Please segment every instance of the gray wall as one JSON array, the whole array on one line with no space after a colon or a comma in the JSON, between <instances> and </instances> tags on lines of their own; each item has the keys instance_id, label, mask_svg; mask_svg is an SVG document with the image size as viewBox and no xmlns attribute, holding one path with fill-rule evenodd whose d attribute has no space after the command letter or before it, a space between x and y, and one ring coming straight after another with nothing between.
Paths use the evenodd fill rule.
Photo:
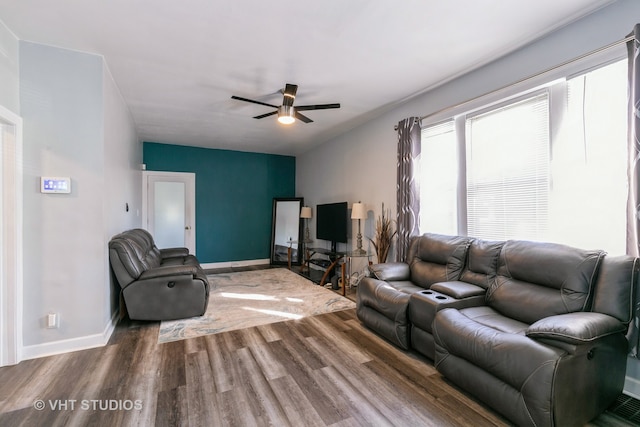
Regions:
<instances>
[{"instance_id":1,"label":"gray wall","mask_svg":"<svg viewBox=\"0 0 640 427\"><path fill-rule=\"evenodd\" d=\"M297 157L297 193L305 198L305 203L311 206L322 202L347 200L352 203L361 199L370 208L369 219L365 221L363 235L372 236L374 218L380 214L382 202L392 210L395 218L396 152L397 135L393 128L403 118L429 114L501 88L624 38L640 20L640 0L620 0L594 13L484 67L419 96L395 109L302 155ZM629 375L640 379L640 365L633 361L629 365Z\"/></svg>"},{"instance_id":2,"label":"gray wall","mask_svg":"<svg viewBox=\"0 0 640 427\"><path fill-rule=\"evenodd\" d=\"M402 119L413 116L423 116L471 99L498 89L624 38L640 19L640 2L635 0L620 0L554 33L510 54L482 68L425 93L363 125L341 135L297 157L297 194L305 197L305 203L312 206L322 202L347 200L351 203L361 200L370 209L369 218L363 225L363 235L372 236L375 218L380 214L382 202L390 209L395 217L396 153L397 135L393 127Z\"/></svg>"},{"instance_id":3,"label":"gray wall","mask_svg":"<svg viewBox=\"0 0 640 427\"><path fill-rule=\"evenodd\" d=\"M104 182L103 147L102 61L98 57L26 42L20 42L20 113L24 121L24 318L24 346L39 343L95 334L105 326L101 322L104 306L100 290L105 284L106 274L102 260L104 252L102 245L102 192L98 191ZM40 194L39 181L41 175L72 177L72 194ZM60 313L62 321L59 329L44 329L44 318L49 311Z\"/></svg>"},{"instance_id":4,"label":"gray wall","mask_svg":"<svg viewBox=\"0 0 640 427\"><path fill-rule=\"evenodd\" d=\"M140 225L142 145L137 139L133 120L106 66L102 57L17 40L0 25L0 43L19 47L12 56L0 64L0 72L12 78L0 79L0 93L18 95L17 99L0 98L2 104L24 119L23 137L24 284L23 331L24 356L28 358L53 353L104 344L112 325L111 319L117 308L117 296L109 270L107 244L112 234ZM38 181L42 175L69 176L72 182L72 194L40 194ZM46 330L44 320L49 311L60 314L60 328Z\"/></svg>"},{"instance_id":5,"label":"gray wall","mask_svg":"<svg viewBox=\"0 0 640 427\"><path fill-rule=\"evenodd\" d=\"M105 63L103 63L104 140L102 149L104 156L103 216L104 215L102 247L104 251L102 258L105 271L109 273L107 244L111 237L127 229L141 227L142 203L142 143L138 140L133 119ZM118 308L119 285L115 284L115 280L112 276L110 286L102 287L103 295L109 303L108 310L103 311L102 324L105 325L110 319L111 314Z\"/></svg>"}]
</instances>

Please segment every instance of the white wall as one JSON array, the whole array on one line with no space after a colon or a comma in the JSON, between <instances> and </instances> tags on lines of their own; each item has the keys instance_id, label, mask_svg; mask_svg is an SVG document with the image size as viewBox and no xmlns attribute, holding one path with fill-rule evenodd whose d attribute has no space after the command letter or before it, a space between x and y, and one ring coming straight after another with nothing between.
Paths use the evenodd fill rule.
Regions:
<instances>
[{"instance_id":1,"label":"white wall","mask_svg":"<svg viewBox=\"0 0 640 427\"><path fill-rule=\"evenodd\" d=\"M310 207L323 202L347 200L352 203L361 199L371 210L363 235L372 236L374 217L379 216L381 202L392 209L395 219L396 151L397 137L393 127L404 118L429 114L501 88L624 38L640 20L640 0L620 0L615 3L592 14L484 67L419 96L393 110L302 155L297 157L297 192ZM631 359L628 372L636 378L628 377L627 388L634 383L640 395L640 362Z\"/></svg>"},{"instance_id":2,"label":"white wall","mask_svg":"<svg viewBox=\"0 0 640 427\"><path fill-rule=\"evenodd\" d=\"M20 114L24 120L24 307L23 325L24 357L28 358L104 344L113 326L111 319L116 307L116 298L109 271L107 244L113 234L140 224L137 214L141 204L141 175L139 169L143 150L136 138L133 121L101 57L94 55L21 41L19 45L20 69ZM42 175L69 176L73 185L71 194L40 194L39 179ZM60 315L60 328L45 329L45 317L49 311ZM131 210L125 213L125 203L129 203Z\"/></svg>"}]
</instances>

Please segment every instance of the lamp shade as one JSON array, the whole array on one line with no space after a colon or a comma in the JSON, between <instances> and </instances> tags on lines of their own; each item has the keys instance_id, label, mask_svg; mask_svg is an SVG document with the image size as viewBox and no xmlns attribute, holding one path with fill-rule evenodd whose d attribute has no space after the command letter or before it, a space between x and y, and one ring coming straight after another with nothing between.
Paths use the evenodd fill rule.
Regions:
<instances>
[{"instance_id":1,"label":"lamp shade","mask_svg":"<svg viewBox=\"0 0 640 427\"><path fill-rule=\"evenodd\" d=\"M311 207L304 206L301 208L300 217L301 218L312 218L312 212Z\"/></svg>"},{"instance_id":2,"label":"lamp shade","mask_svg":"<svg viewBox=\"0 0 640 427\"><path fill-rule=\"evenodd\" d=\"M360 202L356 203L354 203L352 208L351 219L367 219L367 212L364 204Z\"/></svg>"}]
</instances>

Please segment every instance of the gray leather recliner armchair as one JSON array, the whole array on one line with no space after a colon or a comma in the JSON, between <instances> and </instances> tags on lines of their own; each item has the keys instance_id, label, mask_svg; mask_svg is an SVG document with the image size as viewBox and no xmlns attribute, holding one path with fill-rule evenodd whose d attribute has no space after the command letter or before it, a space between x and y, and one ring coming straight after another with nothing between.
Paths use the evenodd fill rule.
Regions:
<instances>
[{"instance_id":1,"label":"gray leather recliner armchair","mask_svg":"<svg viewBox=\"0 0 640 427\"><path fill-rule=\"evenodd\" d=\"M622 392L625 376L628 345L625 334L632 317L633 286L637 280L638 260L631 257L606 257L602 251L585 251L556 244L510 241L505 243L498 260L497 275L487 292L484 306L439 311L433 323L436 348L435 366L446 377L519 425L542 426L560 426L583 425L609 407Z\"/></svg>"},{"instance_id":2,"label":"gray leather recliner armchair","mask_svg":"<svg viewBox=\"0 0 640 427\"><path fill-rule=\"evenodd\" d=\"M122 295L130 318L134 320L170 320L204 315L208 304L209 284L207 278L196 257L188 253L186 248L157 249L150 233L142 229L132 229L114 236L109 243L109 256L111 267L122 290Z\"/></svg>"},{"instance_id":3,"label":"gray leather recliner armchair","mask_svg":"<svg viewBox=\"0 0 640 427\"><path fill-rule=\"evenodd\" d=\"M445 377L518 425L543 426L582 426L608 408L622 392L625 376L628 344L625 334L633 318L639 267L639 259L628 256L610 257L602 251L587 251L559 244L523 241L490 242L466 237L426 234L413 238L408 264L397 263L381 264L370 268L376 277L363 279L358 287L357 315L364 324L400 347L419 352L434 360L435 366Z\"/></svg>"}]
</instances>

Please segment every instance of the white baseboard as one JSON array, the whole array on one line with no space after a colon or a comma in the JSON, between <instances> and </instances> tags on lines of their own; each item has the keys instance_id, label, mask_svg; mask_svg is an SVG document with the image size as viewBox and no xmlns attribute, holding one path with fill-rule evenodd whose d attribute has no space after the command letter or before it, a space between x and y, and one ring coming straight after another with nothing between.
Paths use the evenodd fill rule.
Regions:
<instances>
[{"instance_id":1,"label":"white baseboard","mask_svg":"<svg viewBox=\"0 0 640 427\"><path fill-rule=\"evenodd\" d=\"M269 264L271 259L257 259L255 260L248 260L236 261L213 263L201 263L201 267L204 269L231 268L235 268L257 265Z\"/></svg>"},{"instance_id":2,"label":"white baseboard","mask_svg":"<svg viewBox=\"0 0 640 427\"><path fill-rule=\"evenodd\" d=\"M22 360L32 359L50 356L65 353L99 347L106 345L112 334L118 321L119 312L115 312L106 326L103 332L99 334L91 335L69 339L28 346L24 346L22 350Z\"/></svg>"},{"instance_id":3,"label":"white baseboard","mask_svg":"<svg viewBox=\"0 0 640 427\"><path fill-rule=\"evenodd\" d=\"M627 375L625 378L625 382L623 392L625 394L640 400L640 379L633 378Z\"/></svg>"}]
</instances>

